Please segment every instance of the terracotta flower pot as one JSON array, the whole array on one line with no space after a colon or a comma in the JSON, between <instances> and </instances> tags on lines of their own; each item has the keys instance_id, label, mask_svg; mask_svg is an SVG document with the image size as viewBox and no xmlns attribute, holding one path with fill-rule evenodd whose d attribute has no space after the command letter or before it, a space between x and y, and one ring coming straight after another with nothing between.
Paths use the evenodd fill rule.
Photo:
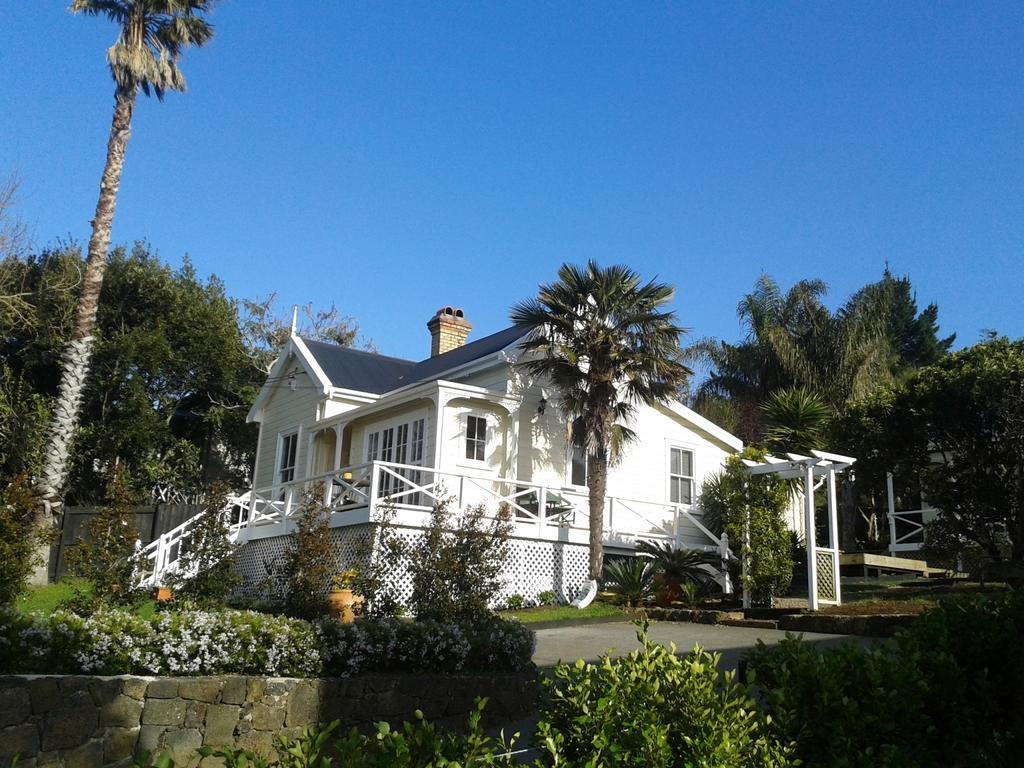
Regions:
<instances>
[{"instance_id":1,"label":"terracotta flower pot","mask_svg":"<svg viewBox=\"0 0 1024 768\"><path fill-rule=\"evenodd\" d=\"M344 589L335 589L328 593L327 598L328 613L337 618L342 624L351 624L355 619L355 611L358 605L362 603L362 597L355 595L351 589L346 588Z\"/></svg>"}]
</instances>

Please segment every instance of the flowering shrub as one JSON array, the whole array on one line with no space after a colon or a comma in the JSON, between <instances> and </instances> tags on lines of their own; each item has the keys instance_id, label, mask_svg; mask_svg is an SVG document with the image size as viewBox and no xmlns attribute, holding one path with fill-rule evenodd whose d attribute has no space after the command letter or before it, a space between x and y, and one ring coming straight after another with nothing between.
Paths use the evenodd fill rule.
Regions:
<instances>
[{"instance_id":1,"label":"flowering shrub","mask_svg":"<svg viewBox=\"0 0 1024 768\"><path fill-rule=\"evenodd\" d=\"M317 676L323 665L313 629L308 623L284 618L239 611L159 613L148 620L125 611L103 609L86 618L59 611L45 618L23 616L12 611L0 613L0 671L8 673L52 672L98 674L202 675L232 673L283 676Z\"/></svg>"},{"instance_id":2,"label":"flowering shrub","mask_svg":"<svg viewBox=\"0 0 1024 768\"><path fill-rule=\"evenodd\" d=\"M295 619L243 611L177 611L143 618L123 610L102 609L87 617L59 611L46 618L27 616L10 609L0 609L0 673L137 674L179 676L225 674L243 674L300 677L355 674L370 671L452 672L466 670L520 670L530 666L534 640L532 631L516 623L496 620L468 628L427 622L406 622L395 619L343 625L325 621L315 624Z\"/></svg>"},{"instance_id":3,"label":"flowering shrub","mask_svg":"<svg viewBox=\"0 0 1024 768\"><path fill-rule=\"evenodd\" d=\"M435 622L408 622L395 619L365 621L344 625L333 622L321 622L318 627L327 674L345 676L370 671L450 672L468 670L511 671L527 668L530 664L535 642L533 633L521 624L496 619L466 627Z\"/></svg>"}]
</instances>

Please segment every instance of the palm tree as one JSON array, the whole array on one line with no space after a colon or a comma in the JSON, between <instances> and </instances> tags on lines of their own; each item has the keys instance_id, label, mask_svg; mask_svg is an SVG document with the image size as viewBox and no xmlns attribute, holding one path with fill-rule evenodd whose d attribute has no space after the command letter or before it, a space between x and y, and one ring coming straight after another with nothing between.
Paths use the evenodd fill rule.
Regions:
<instances>
[{"instance_id":1,"label":"palm tree","mask_svg":"<svg viewBox=\"0 0 1024 768\"><path fill-rule=\"evenodd\" d=\"M530 329L519 365L530 374L547 379L555 389L555 401L573 434L587 451L590 530L590 579L601 579L603 556L603 520L608 467L635 436L626 424L640 406L668 402L682 386L690 372L679 360L678 339L683 330L675 324L675 313L664 309L674 296L673 287L652 281L644 284L637 273L625 266L601 267L591 260L585 267L562 265L555 283L541 285L537 298L517 304L510 313L513 322Z\"/></svg>"},{"instance_id":2,"label":"palm tree","mask_svg":"<svg viewBox=\"0 0 1024 768\"><path fill-rule=\"evenodd\" d=\"M77 425L81 398L92 349L97 309L109 247L112 224L134 108L139 91L162 100L167 90L184 91L187 85L178 65L184 48L204 45L212 37L213 29L203 17L214 0L73 0L70 9L72 13L106 17L119 27L119 38L106 54L115 84L114 108L97 206L93 220L83 284L71 336L64 353L62 374L37 489L41 502L38 523L42 526L50 525L60 510L63 487L66 479L70 442Z\"/></svg>"},{"instance_id":3,"label":"palm tree","mask_svg":"<svg viewBox=\"0 0 1024 768\"><path fill-rule=\"evenodd\" d=\"M834 315L822 302L827 289L821 280L802 280L784 293L774 279L763 275L739 304L737 313L746 330L746 337L738 344L702 339L688 349L686 354L710 366L709 376L697 391L697 407L704 412L719 399L732 400L744 416L740 436L753 443L764 438L764 406L775 391L797 387L810 391L835 411L891 379L890 368L892 349L889 337L889 304L883 294L857 293Z\"/></svg>"},{"instance_id":4,"label":"palm tree","mask_svg":"<svg viewBox=\"0 0 1024 768\"><path fill-rule=\"evenodd\" d=\"M774 391L762 407L766 420L765 445L770 451L804 453L825 447L825 430L832 415L832 409L814 393L802 386Z\"/></svg>"}]
</instances>

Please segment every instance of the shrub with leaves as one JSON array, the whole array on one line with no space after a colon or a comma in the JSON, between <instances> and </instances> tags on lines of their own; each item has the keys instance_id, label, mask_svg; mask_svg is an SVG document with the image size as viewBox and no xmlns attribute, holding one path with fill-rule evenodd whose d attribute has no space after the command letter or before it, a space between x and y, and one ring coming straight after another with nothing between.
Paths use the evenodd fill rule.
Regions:
<instances>
[{"instance_id":1,"label":"shrub with leaves","mask_svg":"<svg viewBox=\"0 0 1024 768\"><path fill-rule=\"evenodd\" d=\"M205 493L204 514L199 519L179 561L179 571L171 576L170 585L176 597L200 604L222 605L241 580L234 568L235 547L228 538L229 530L223 511L227 499L228 487L218 483Z\"/></svg>"},{"instance_id":2,"label":"shrub with leaves","mask_svg":"<svg viewBox=\"0 0 1024 768\"><path fill-rule=\"evenodd\" d=\"M38 562L37 545L39 541L37 530L33 527L35 500L25 476L18 476L0 494L0 605L9 605L24 591L27 580Z\"/></svg>"},{"instance_id":3,"label":"shrub with leaves","mask_svg":"<svg viewBox=\"0 0 1024 768\"><path fill-rule=\"evenodd\" d=\"M921 708L928 685L902 658L879 646L867 648L851 643L821 652L801 640L791 637L772 647L760 644L747 658L772 720L771 727L778 737L796 742L798 755L805 764L852 768L866 764L881 766L926 765L920 761L927 746L927 721Z\"/></svg>"},{"instance_id":4,"label":"shrub with leaves","mask_svg":"<svg viewBox=\"0 0 1024 768\"><path fill-rule=\"evenodd\" d=\"M182 675L243 674L306 677L320 675L323 661L314 628L306 622L263 614L238 611L189 611L161 612L147 619L121 609L101 609L86 618L59 610L47 617L24 616L12 611L0 613L0 673L30 673Z\"/></svg>"},{"instance_id":5,"label":"shrub with leaves","mask_svg":"<svg viewBox=\"0 0 1024 768\"><path fill-rule=\"evenodd\" d=\"M596 665L578 661L572 665L558 665L553 679L544 681L548 696L537 731L537 742L545 751L548 765L640 767L701 766L720 768L765 768L791 765L789 744L776 738L747 688L737 682L732 671L719 676L720 657L697 648L685 657L676 656L675 649L649 641L646 622L636 632L642 647L622 658L603 657Z\"/></svg>"},{"instance_id":6,"label":"shrub with leaves","mask_svg":"<svg viewBox=\"0 0 1024 768\"><path fill-rule=\"evenodd\" d=\"M556 593L552 590L544 590L538 594L537 599L539 606L550 606L556 604Z\"/></svg>"},{"instance_id":7,"label":"shrub with leaves","mask_svg":"<svg viewBox=\"0 0 1024 768\"><path fill-rule=\"evenodd\" d=\"M85 524L85 538L67 550L65 558L69 572L86 579L94 585L96 599L101 602L123 602L131 599L134 588L135 546L138 539L133 504L135 500L127 474L115 468L106 491L106 505Z\"/></svg>"},{"instance_id":8,"label":"shrub with leaves","mask_svg":"<svg viewBox=\"0 0 1024 768\"><path fill-rule=\"evenodd\" d=\"M398 585L394 575L401 572L405 548L404 544L395 531L393 521L396 511L392 503L378 505L375 511L376 518L366 533L356 538L354 549L354 574L351 580L351 587L356 594L362 596L364 601L359 608L364 617L375 619L391 618L400 615L403 609L399 599Z\"/></svg>"},{"instance_id":9,"label":"shrub with leaves","mask_svg":"<svg viewBox=\"0 0 1024 768\"><path fill-rule=\"evenodd\" d=\"M322 484L318 483L304 495L301 506L295 518L296 532L287 538L285 552L281 562L270 567L272 574L283 584L285 609L291 616L307 619L313 619L326 613L325 596L336 571L334 550L329 525L329 515L322 502L324 493Z\"/></svg>"},{"instance_id":10,"label":"shrub with leaves","mask_svg":"<svg viewBox=\"0 0 1024 768\"><path fill-rule=\"evenodd\" d=\"M502 586L501 573L508 550L508 538L512 529L510 509L504 504L492 518L484 505L473 506L456 515L451 511L452 501L448 499L435 503L426 530L407 545L404 555L413 586L409 607L417 619L465 625L487 620Z\"/></svg>"},{"instance_id":11,"label":"shrub with leaves","mask_svg":"<svg viewBox=\"0 0 1024 768\"><path fill-rule=\"evenodd\" d=\"M629 607L636 607L652 599L657 591L656 577L657 570L652 560L647 557L626 557L607 561L604 566L603 587L617 600Z\"/></svg>"},{"instance_id":12,"label":"shrub with leaves","mask_svg":"<svg viewBox=\"0 0 1024 768\"><path fill-rule=\"evenodd\" d=\"M777 736L795 741L798 756L806 765L859 766L867 764L903 768L924 768L938 765L960 768L1018 764L1024 745L1024 660L1019 652L1021 628L1024 624L1024 595L1016 591L995 597L943 601L898 636L895 642L864 647L853 643L822 651L793 637L774 647L760 645L747 658Z\"/></svg>"},{"instance_id":13,"label":"shrub with leaves","mask_svg":"<svg viewBox=\"0 0 1024 768\"><path fill-rule=\"evenodd\" d=\"M398 619L362 620L346 625L333 621L324 621L317 624L319 640L328 674L346 676L369 671L431 672L444 671L516 671L531 668L535 640L533 632L519 623L492 618L468 626L428 621L403 621Z\"/></svg>"},{"instance_id":14,"label":"shrub with leaves","mask_svg":"<svg viewBox=\"0 0 1024 768\"><path fill-rule=\"evenodd\" d=\"M784 481L770 475L751 476L742 463L742 459L763 460L765 452L747 448L741 455L729 457L723 470L705 482L700 499L700 504L711 527L728 534L731 549L739 555L746 565L746 574L742 577L744 589L749 590L755 603L770 604L774 598L784 594L792 582L793 564L790 548L790 533L784 520L789 498L789 489ZM750 544L744 544L748 527Z\"/></svg>"}]
</instances>

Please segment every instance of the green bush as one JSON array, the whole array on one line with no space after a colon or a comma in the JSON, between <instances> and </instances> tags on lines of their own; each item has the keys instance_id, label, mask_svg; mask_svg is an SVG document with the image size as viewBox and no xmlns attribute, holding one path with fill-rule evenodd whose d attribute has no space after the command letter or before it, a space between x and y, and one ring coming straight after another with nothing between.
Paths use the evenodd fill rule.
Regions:
<instances>
[{"instance_id":1,"label":"green bush","mask_svg":"<svg viewBox=\"0 0 1024 768\"><path fill-rule=\"evenodd\" d=\"M556 593L552 590L546 590L539 593L537 599L539 606L550 606L556 604Z\"/></svg>"},{"instance_id":2,"label":"green bush","mask_svg":"<svg viewBox=\"0 0 1024 768\"><path fill-rule=\"evenodd\" d=\"M789 746L775 737L746 687L736 682L733 672L726 672L720 680L718 669L720 657L695 648L687 657L676 656L675 649L648 641L645 623L637 633L641 648L621 658L604 657L598 664L577 663L555 667L554 679L545 682L547 696L537 734L548 765L643 767L700 766L719 768L790 766Z\"/></svg>"},{"instance_id":3,"label":"green bush","mask_svg":"<svg viewBox=\"0 0 1024 768\"><path fill-rule=\"evenodd\" d=\"M494 603L502 587L501 575L508 549L508 539L512 528L510 507L503 505L492 519L483 505L467 508L457 517L451 512L451 500L441 500L433 506L428 527L408 545L404 553L413 588L409 603L410 610L417 619L464 625L487 620L491 614L490 605Z\"/></svg>"},{"instance_id":4,"label":"green bush","mask_svg":"<svg viewBox=\"0 0 1024 768\"><path fill-rule=\"evenodd\" d=\"M363 620L347 626L331 620L313 624L301 620L243 611L166 611L146 618L120 609L102 608L86 617L59 610L46 617L23 614L12 609L0 610L0 674L52 673L182 675L241 674L311 677L381 671L414 672L515 671L531 668L534 643L533 632L518 623L495 619L465 627L427 622Z\"/></svg>"},{"instance_id":5,"label":"green bush","mask_svg":"<svg viewBox=\"0 0 1024 768\"><path fill-rule=\"evenodd\" d=\"M467 625L422 621L409 622L397 619L365 620L346 625L333 621L320 623L317 629L328 675L346 676L366 671L450 672L465 671L515 671L531 668L535 640L533 632L517 622L492 618Z\"/></svg>"},{"instance_id":6,"label":"green bush","mask_svg":"<svg viewBox=\"0 0 1024 768\"><path fill-rule=\"evenodd\" d=\"M988 599L972 598L943 601L890 643L864 647L854 644L821 651L794 638L773 647L760 646L748 657L776 734L797 744L797 756L808 765L859 766L867 761L877 766L981 766L1014 764L1024 745L1024 663L1020 650L1024 618L1024 594L1013 592Z\"/></svg>"},{"instance_id":7,"label":"green bush","mask_svg":"<svg viewBox=\"0 0 1024 768\"><path fill-rule=\"evenodd\" d=\"M204 514L197 523L180 558L179 574L172 575L169 586L173 589L176 598L189 600L201 605L222 605L241 580L234 568L235 547L228 538L229 530L223 512L227 500L228 488L223 484L218 484L208 489L204 505Z\"/></svg>"},{"instance_id":8,"label":"green bush","mask_svg":"<svg viewBox=\"0 0 1024 768\"><path fill-rule=\"evenodd\" d=\"M284 583L284 605L288 615L304 619L313 619L326 614L326 594L332 577L336 572L334 551L329 525L329 515L322 502L324 491L322 483L318 483L304 495L301 506L295 520L296 532L287 538L285 552L280 564L274 568L274 575Z\"/></svg>"},{"instance_id":9,"label":"green bush","mask_svg":"<svg viewBox=\"0 0 1024 768\"><path fill-rule=\"evenodd\" d=\"M657 588L656 580L657 570L652 560L646 557L626 557L610 560L605 563L602 582L605 589L628 607L636 607L654 598Z\"/></svg>"},{"instance_id":10,"label":"green bush","mask_svg":"<svg viewBox=\"0 0 1024 768\"><path fill-rule=\"evenodd\" d=\"M920 765L918 760L926 748L928 722L921 708L927 692L926 684L913 667L882 645L868 648L852 643L822 652L798 639L790 637L771 648L760 643L748 659L767 711L771 716L771 728L780 738L797 743L797 754L805 764L851 768L867 763L878 767Z\"/></svg>"},{"instance_id":11,"label":"green bush","mask_svg":"<svg viewBox=\"0 0 1024 768\"><path fill-rule=\"evenodd\" d=\"M33 529L35 500L24 476L18 476L0 494L0 605L9 605L25 591L27 580L37 563L37 549L41 541L40 536Z\"/></svg>"},{"instance_id":12,"label":"green bush","mask_svg":"<svg viewBox=\"0 0 1024 768\"><path fill-rule=\"evenodd\" d=\"M134 599L135 546L138 539L133 504L134 498L127 474L120 469L115 469L106 490L106 505L85 524L85 538L67 550L65 558L69 572L92 583L96 600L102 602L124 602Z\"/></svg>"},{"instance_id":13,"label":"green bush","mask_svg":"<svg viewBox=\"0 0 1024 768\"><path fill-rule=\"evenodd\" d=\"M790 499L786 482L770 475L751 476L742 463L742 459L763 460L765 452L748 448L740 455L729 457L723 470L706 481L700 497L700 505L711 528L728 534L731 549L747 564L746 572L742 578L744 589L749 590L755 603L770 604L774 598L785 594L791 584L794 566L790 546L790 534L785 521L785 510ZM745 544L748 522L750 545Z\"/></svg>"},{"instance_id":14,"label":"green bush","mask_svg":"<svg viewBox=\"0 0 1024 768\"><path fill-rule=\"evenodd\" d=\"M999 764L997 754L1020 754L1024 747L1024 655L1020 652L1024 632L1024 592L1014 590L989 597L968 597L941 601L935 609L927 612L910 628L896 638L900 653L928 683L928 694L922 706L941 738L943 751L960 752L976 749L979 744L1000 745L1005 752L993 753L991 765Z\"/></svg>"},{"instance_id":15,"label":"green bush","mask_svg":"<svg viewBox=\"0 0 1024 768\"><path fill-rule=\"evenodd\" d=\"M526 604L526 601L524 596L520 594L511 594L506 601L506 610L520 610L524 608Z\"/></svg>"}]
</instances>

